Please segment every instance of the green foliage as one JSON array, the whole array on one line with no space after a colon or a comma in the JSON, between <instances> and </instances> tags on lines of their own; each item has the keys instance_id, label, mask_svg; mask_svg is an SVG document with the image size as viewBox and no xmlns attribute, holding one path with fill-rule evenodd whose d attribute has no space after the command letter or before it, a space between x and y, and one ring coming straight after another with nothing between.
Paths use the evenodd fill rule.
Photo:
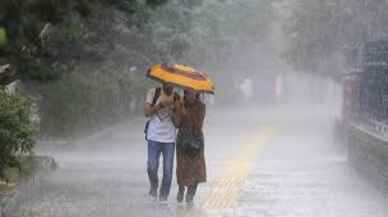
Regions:
<instances>
[{"instance_id":1,"label":"green foliage","mask_svg":"<svg viewBox=\"0 0 388 217\"><path fill-rule=\"evenodd\" d=\"M112 41L117 32L114 28L116 23L114 13L121 11L129 18L138 11L144 11L144 7L136 0L30 0L26 1L16 0L5 0L0 2L0 53L0 57L4 58L6 63L18 66L17 73L19 78L25 81L35 80L42 81L47 77L51 81L53 77L51 71L60 72L64 68L71 68L81 62L97 61L101 61L101 57L112 50ZM44 73L50 73L45 76ZM140 19L135 22L139 23Z\"/></svg>"},{"instance_id":2,"label":"green foliage","mask_svg":"<svg viewBox=\"0 0 388 217\"><path fill-rule=\"evenodd\" d=\"M265 41L271 31L270 25L274 16L271 1L265 0L249 0L239 1L227 0L225 1L204 1L199 5L189 4L193 1L182 1L178 7L174 5L169 4L159 9L160 13L155 16L156 21L153 28L154 32L154 43L158 46L158 50L164 51L162 56L169 57L170 62L181 62L208 71L215 80L217 89L222 90L217 93L217 101L228 101L235 90L233 87L235 81L244 77L240 72L241 68L237 68L240 62L249 62L245 60L240 61L242 57L249 56L248 52L253 52L257 49L255 56L260 62L260 53L264 52L255 47ZM259 72L245 67L243 73L249 73L253 76Z\"/></svg>"},{"instance_id":3,"label":"green foliage","mask_svg":"<svg viewBox=\"0 0 388 217\"><path fill-rule=\"evenodd\" d=\"M190 1L171 1L164 5L151 10L137 5L131 5L136 8L136 13L116 25L124 24L128 30L117 32L109 41L114 45L111 51L104 56L106 61L90 64L85 61L73 72L65 75L58 81L47 84L40 90L44 95L44 101L40 102L42 118L41 131L50 136L63 137L81 136L88 132L96 130L101 127L123 119L130 115L131 103L136 102L137 109L142 108L144 95L149 84L145 79L144 73L150 65L162 62L175 62L191 64L195 66L217 66L224 69L227 61L233 61L232 53L238 48L245 48L251 46L250 42L263 40L268 31L268 21L271 17L271 5L265 0L260 1L252 0L242 4L236 3L232 1L194 4ZM114 8L131 10L128 4L119 4L120 1L114 1ZM128 69L132 66L136 66L136 70L130 73ZM93 31L85 30L89 35L98 29L92 27ZM220 78L226 75L219 73ZM226 76L236 76L235 73ZM229 89L232 84L227 84ZM249 13L241 13L242 10ZM104 43L99 41L99 45Z\"/></svg>"},{"instance_id":4,"label":"green foliage","mask_svg":"<svg viewBox=\"0 0 388 217\"><path fill-rule=\"evenodd\" d=\"M187 0L183 1L172 1L152 12L152 16L147 26L151 29L151 39L154 45L164 58L173 62L183 62L190 63L194 65L211 66L215 65L225 67L225 62L233 59L231 53L236 52L235 49L244 49L252 46L252 43L256 43L264 40L269 31L269 25L272 18L272 8L271 1L265 0L229 1L200 1Z\"/></svg>"},{"instance_id":5,"label":"green foliage","mask_svg":"<svg viewBox=\"0 0 388 217\"><path fill-rule=\"evenodd\" d=\"M70 41L73 40L80 40L80 39L82 36L83 31L82 26L82 22L79 16L73 15L75 16L72 16L64 22L62 32L64 34L64 38Z\"/></svg>"},{"instance_id":6,"label":"green foliage","mask_svg":"<svg viewBox=\"0 0 388 217\"><path fill-rule=\"evenodd\" d=\"M243 50L250 47L252 42L260 42L269 32L269 22L272 16L271 0L221 1L186 0L150 0L144 1L128 0L6 0L0 2L0 25L4 26L9 36L9 43L4 47L0 47L0 55L5 57L6 62L16 66L18 78L25 82L39 98L39 109L41 120L41 132L48 136L63 137L78 136L128 117L134 102L140 108L143 104L144 93L151 83L145 80L145 72L150 65L162 62L177 62L205 68L224 69L235 63L234 58ZM236 76L237 72L217 75L221 78ZM232 84L225 82L228 89ZM133 66L137 70L129 70Z\"/></svg>"},{"instance_id":7,"label":"green foliage","mask_svg":"<svg viewBox=\"0 0 388 217\"><path fill-rule=\"evenodd\" d=\"M1 47L7 44L7 33L5 28L1 27L0 28L0 47Z\"/></svg>"},{"instance_id":8,"label":"green foliage","mask_svg":"<svg viewBox=\"0 0 388 217\"><path fill-rule=\"evenodd\" d=\"M38 173L43 172L49 172L56 169L57 165L54 159L50 157L42 156L38 156L31 154L32 155L17 156L18 163L18 167L7 167L4 171L4 177L0 177L11 183L19 183L23 180L31 178ZM2 186L0 184L0 193Z\"/></svg>"},{"instance_id":9,"label":"green foliage","mask_svg":"<svg viewBox=\"0 0 388 217\"><path fill-rule=\"evenodd\" d=\"M60 66L52 65L45 65L44 62L43 62L38 59L33 60L27 59L26 63L18 67L18 69L19 79L23 81L28 81L32 80L40 82L44 82L44 83L57 80L58 79L63 75L66 70L65 68L61 68ZM64 67L66 66L61 66Z\"/></svg>"},{"instance_id":10,"label":"green foliage","mask_svg":"<svg viewBox=\"0 0 388 217\"><path fill-rule=\"evenodd\" d=\"M0 177L4 177L4 172L7 168L12 167L20 168L20 162L17 155L28 153L32 150L34 143L33 137L34 133L32 122L30 118L30 102L26 98L16 95L10 95L0 89Z\"/></svg>"},{"instance_id":11,"label":"green foliage","mask_svg":"<svg viewBox=\"0 0 388 217\"><path fill-rule=\"evenodd\" d=\"M34 1L30 1L30 3L26 3L29 10L34 14L41 20L49 22L54 24L62 22L63 20L64 15L69 12L70 8L71 1L67 0L32 0Z\"/></svg>"},{"instance_id":12,"label":"green foliage","mask_svg":"<svg viewBox=\"0 0 388 217\"><path fill-rule=\"evenodd\" d=\"M97 69L92 66L78 68L77 70L64 76L55 82L51 82L41 87L41 92L43 92L45 101L41 102L41 130L45 135L53 137L75 138L86 135L99 129L105 126L113 124L130 116L132 101L144 94L146 86L144 83L145 77L141 74L139 79L127 73L123 74L123 69L114 65L113 63L106 62Z\"/></svg>"},{"instance_id":13,"label":"green foliage","mask_svg":"<svg viewBox=\"0 0 388 217\"><path fill-rule=\"evenodd\" d=\"M353 49L358 47L365 42L369 40L388 36L388 28L386 24L388 5L386 1L379 0L373 1L355 1L351 0L333 1L307 0L300 1L286 1L290 9L291 15L285 18L285 32L287 36L289 47L285 54L286 59L298 70L313 73L317 73L327 76L334 76L342 71L341 69L348 67L344 59Z\"/></svg>"},{"instance_id":14,"label":"green foliage","mask_svg":"<svg viewBox=\"0 0 388 217\"><path fill-rule=\"evenodd\" d=\"M145 71L145 64L143 57L140 61L138 57L149 55L142 52L156 49L151 43L146 43L139 37L135 39L143 46L134 50L135 56L129 63L127 59L114 62L120 67L113 72L104 65L116 51L115 46L121 42L115 38L128 37L119 32L117 27L124 24L127 29L137 28L139 33L147 22L152 12L147 9L148 5L155 9L165 1L148 1L144 4L136 0L5 0L0 2L0 24L9 34L9 43L4 47L0 47L0 56L5 57L3 61L16 67L17 78L28 84L39 100L42 134L61 137L73 137L86 132L91 132L106 124L113 123L129 113L132 100L142 96L145 88L144 82L139 82L138 76L126 76L119 73L128 73L128 64L135 65ZM137 44L133 39L128 44ZM133 49L126 45L127 50ZM152 63L148 62L147 67ZM93 69L87 67L91 65ZM142 73L140 77L144 78Z\"/></svg>"},{"instance_id":15,"label":"green foliage","mask_svg":"<svg viewBox=\"0 0 388 217\"><path fill-rule=\"evenodd\" d=\"M166 3L168 0L146 0L146 4L152 6L159 6Z\"/></svg>"}]
</instances>

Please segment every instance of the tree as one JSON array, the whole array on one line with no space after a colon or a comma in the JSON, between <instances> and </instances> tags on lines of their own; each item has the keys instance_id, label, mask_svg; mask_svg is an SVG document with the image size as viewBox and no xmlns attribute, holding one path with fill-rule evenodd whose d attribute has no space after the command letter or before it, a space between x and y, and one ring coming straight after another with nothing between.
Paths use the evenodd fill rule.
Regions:
<instances>
[{"instance_id":1,"label":"tree","mask_svg":"<svg viewBox=\"0 0 388 217\"><path fill-rule=\"evenodd\" d=\"M0 178L4 178L5 174L4 173L5 169L11 167L20 167L20 162L18 156L28 153L32 150L34 143L34 130L30 115L30 102L26 99L18 95L9 95L4 90L0 90Z\"/></svg>"},{"instance_id":2,"label":"tree","mask_svg":"<svg viewBox=\"0 0 388 217\"><path fill-rule=\"evenodd\" d=\"M234 98L230 96L236 92L234 88L234 83L241 75L241 73L252 74L257 74L258 72L248 68L246 63L255 58L260 58L259 54L264 51L258 49L259 45L263 43L267 38L271 31L270 27L274 16L273 15L272 1L264 0L255 0L237 1L227 0L221 1L215 0L213 1L200 1L195 4L191 1L172 1L154 11L149 23L150 28L151 38L161 56L169 62L176 62L190 65L208 72L215 78L217 89L220 90L216 97L220 100ZM251 59L243 59L249 55ZM253 61L261 61L257 59Z\"/></svg>"},{"instance_id":3,"label":"tree","mask_svg":"<svg viewBox=\"0 0 388 217\"><path fill-rule=\"evenodd\" d=\"M138 56L142 56L143 50L133 51L131 46L122 46L117 42L120 38L128 36L127 32L135 36L147 21L150 8L154 10L166 1L150 0L143 3L136 0L30 0L26 1L16 0L6 0L0 2L0 37L4 37L0 42L0 65L9 65L12 70L8 70L0 74L0 81L2 85L6 85L15 80L22 80L22 86L37 98L42 122L42 133L50 133L57 136L73 136L70 134L87 129L94 130L104 124L102 120L111 119L107 122L117 121L129 112L123 111L120 116L116 114L129 104L132 95L139 94L138 86L143 83L138 82L138 76L132 76L128 75L129 66L135 62L145 65L143 60L131 57L134 52ZM131 45L141 41L141 37L132 37ZM83 99L73 101L71 96L79 96ZM139 29L134 34L131 29ZM64 130L57 126L66 126ZM147 51L150 46L144 46ZM65 105L60 107L55 105ZM128 100L124 99L126 95Z\"/></svg>"},{"instance_id":4,"label":"tree","mask_svg":"<svg viewBox=\"0 0 388 217\"><path fill-rule=\"evenodd\" d=\"M287 1L285 4L291 15L285 17L284 21L289 47L285 54L286 59L298 70L325 76L334 76L350 66L346 60L354 49L359 47L368 40L372 40L388 36L388 29L385 22L388 18L388 2L381 0L373 1L363 0L359 1L345 0L335 1L304 0L300 1Z\"/></svg>"},{"instance_id":5,"label":"tree","mask_svg":"<svg viewBox=\"0 0 388 217\"><path fill-rule=\"evenodd\" d=\"M145 90L152 84L145 79L145 72L152 64L164 62L187 64L211 72L218 72L211 75L221 82L217 86L227 91L221 91L225 95L229 95L236 75L234 68L242 50L254 50L252 44L258 44L264 40L269 31L269 25L272 15L271 0L250 0L246 1L216 0L212 1L192 0L149 0L145 1L131 0L7 0L0 2L0 28L5 29L7 41L0 47L0 64L11 64L16 72L15 79L20 79L27 90L37 98L41 119L41 133L48 136L71 137L80 132L94 131L107 124L111 124L129 116L135 104L140 107ZM225 77L229 78L227 82L223 81Z\"/></svg>"}]
</instances>

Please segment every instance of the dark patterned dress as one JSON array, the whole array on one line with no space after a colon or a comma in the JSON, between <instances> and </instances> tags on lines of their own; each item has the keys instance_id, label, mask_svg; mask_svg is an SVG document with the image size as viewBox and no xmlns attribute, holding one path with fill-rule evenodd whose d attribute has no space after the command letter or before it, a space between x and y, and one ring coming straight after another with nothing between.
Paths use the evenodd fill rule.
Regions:
<instances>
[{"instance_id":1,"label":"dark patterned dress","mask_svg":"<svg viewBox=\"0 0 388 217\"><path fill-rule=\"evenodd\" d=\"M204 103L198 102L186 107L186 114L182 118L177 137L177 153L177 172L176 170L177 178L177 182L179 186L189 186L194 185L198 183L206 182L206 167L204 149L204 138L202 128L205 115L206 111ZM202 141L199 149L193 153L188 153L186 149L184 143L187 135L194 136L201 141ZM196 120L200 127L200 130L194 130L194 120Z\"/></svg>"}]
</instances>

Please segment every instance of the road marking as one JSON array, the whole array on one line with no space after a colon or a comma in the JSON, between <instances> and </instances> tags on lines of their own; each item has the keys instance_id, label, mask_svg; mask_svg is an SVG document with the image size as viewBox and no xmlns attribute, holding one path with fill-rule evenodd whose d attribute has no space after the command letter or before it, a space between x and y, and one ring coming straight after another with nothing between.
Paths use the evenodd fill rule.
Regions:
<instances>
[{"instance_id":1,"label":"road marking","mask_svg":"<svg viewBox=\"0 0 388 217\"><path fill-rule=\"evenodd\" d=\"M221 177L216 180L216 185L210 193L206 196L202 202L202 207L205 209L224 209L231 208L234 202L238 199L240 191L244 185L250 171L251 171L254 161L259 153L261 149L273 136L276 131L272 128L264 128L260 130L259 129L259 133L251 138L251 139L243 143L239 151L229 159L229 157L224 161L231 165L226 168Z\"/></svg>"}]
</instances>

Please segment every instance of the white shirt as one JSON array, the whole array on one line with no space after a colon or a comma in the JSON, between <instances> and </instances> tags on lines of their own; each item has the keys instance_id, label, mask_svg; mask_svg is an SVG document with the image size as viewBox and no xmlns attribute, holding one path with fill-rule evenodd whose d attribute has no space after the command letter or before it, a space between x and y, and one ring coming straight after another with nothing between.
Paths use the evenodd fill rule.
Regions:
<instances>
[{"instance_id":1,"label":"white shirt","mask_svg":"<svg viewBox=\"0 0 388 217\"><path fill-rule=\"evenodd\" d=\"M173 108L171 107L167 107L162 109L153 115L150 119L147 135L147 140L149 140L164 143L175 143L176 139L176 129L172 121L171 112ZM152 88L154 89L149 90L146 97L146 103L152 104L153 99L156 91L156 88ZM155 105L157 105L160 101L160 97L159 97ZM163 93L163 90L161 90L160 95L164 94Z\"/></svg>"}]
</instances>

